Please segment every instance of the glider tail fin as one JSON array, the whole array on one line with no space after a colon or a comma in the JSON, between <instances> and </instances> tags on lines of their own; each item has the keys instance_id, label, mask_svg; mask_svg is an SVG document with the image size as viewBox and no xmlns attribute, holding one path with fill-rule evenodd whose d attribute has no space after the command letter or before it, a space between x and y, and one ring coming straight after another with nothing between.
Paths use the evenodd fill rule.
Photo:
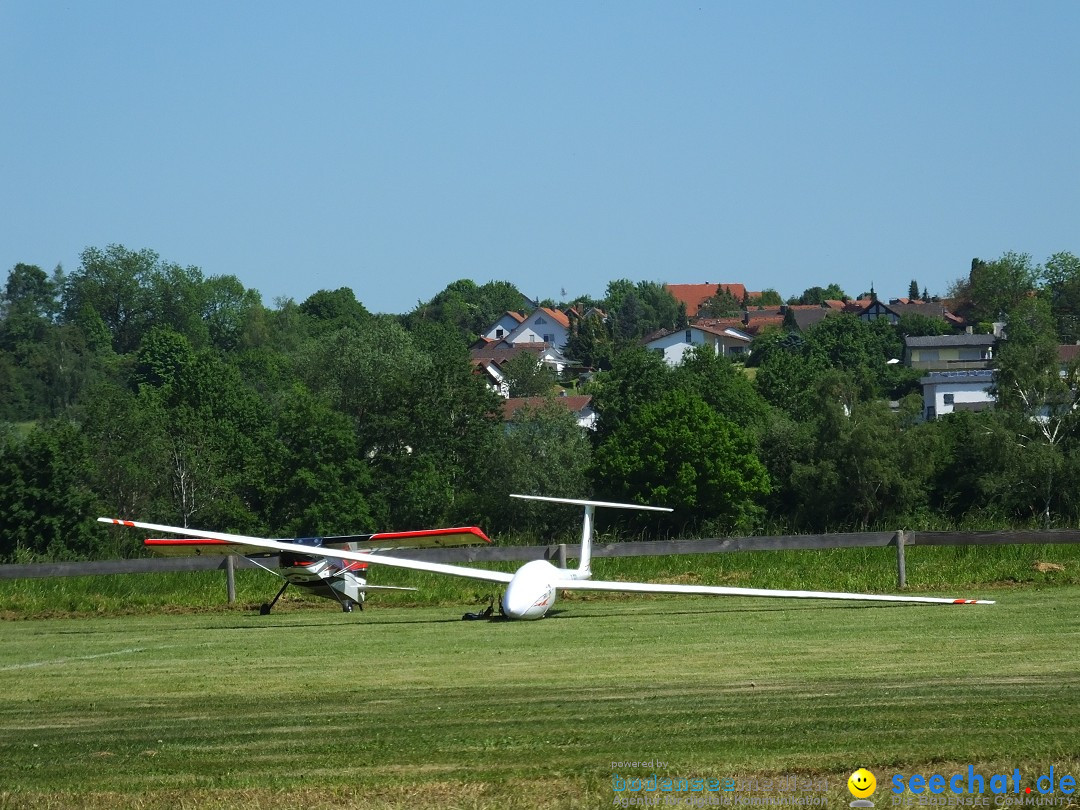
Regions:
<instances>
[{"instance_id":1,"label":"glider tail fin","mask_svg":"<svg viewBox=\"0 0 1080 810\"><path fill-rule=\"evenodd\" d=\"M586 580L591 577L591 548L595 511L595 507L600 507L671 512L671 508L611 502L527 495L512 494L511 497L530 500L577 505L585 507L582 527L581 548L578 568L569 572L573 579Z\"/></svg>"},{"instance_id":2,"label":"glider tail fin","mask_svg":"<svg viewBox=\"0 0 1080 810\"><path fill-rule=\"evenodd\" d=\"M595 504L586 504L584 510L581 541L581 548L578 568L575 574L575 579L589 579L591 575L591 546L595 513Z\"/></svg>"}]
</instances>

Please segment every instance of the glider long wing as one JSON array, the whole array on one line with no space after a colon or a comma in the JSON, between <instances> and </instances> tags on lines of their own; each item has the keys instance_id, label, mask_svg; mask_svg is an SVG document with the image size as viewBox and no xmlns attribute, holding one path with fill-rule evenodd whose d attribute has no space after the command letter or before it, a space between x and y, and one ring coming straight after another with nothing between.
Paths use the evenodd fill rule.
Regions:
<instances>
[{"instance_id":1,"label":"glider long wing","mask_svg":"<svg viewBox=\"0 0 1080 810\"><path fill-rule=\"evenodd\" d=\"M821 599L861 601L903 602L946 604L994 604L994 601L923 597L812 591L785 590L653 583L643 583L568 579L555 584L559 590L578 590L641 593L680 594Z\"/></svg>"},{"instance_id":2,"label":"glider long wing","mask_svg":"<svg viewBox=\"0 0 1080 810\"><path fill-rule=\"evenodd\" d=\"M97 518L100 522L170 534L179 534L194 538L201 538L311 556L320 556L382 565L410 570L424 571L451 576L507 584L514 577L510 573L460 566L406 559L363 552L309 546L241 535L184 528L134 521L106 518Z\"/></svg>"}]
</instances>

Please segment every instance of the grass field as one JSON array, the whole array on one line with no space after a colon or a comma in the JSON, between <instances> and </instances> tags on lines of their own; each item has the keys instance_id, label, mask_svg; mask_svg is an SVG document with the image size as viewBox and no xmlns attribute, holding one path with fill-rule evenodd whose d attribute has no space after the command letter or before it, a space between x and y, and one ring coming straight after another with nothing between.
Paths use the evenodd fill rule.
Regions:
<instances>
[{"instance_id":1,"label":"grass field","mask_svg":"<svg viewBox=\"0 0 1080 810\"><path fill-rule=\"evenodd\" d=\"M813 794L835 808L849 805L846 776L861 765L876 772L878 808L888 806L891 774L1003 773L1019 768L1028 787L1043 773L1080 775L1080 587L1027 585L943 594L998 598L995 606L888 606L708 598L596 599L562 602L541 622L460 622L461 607L384 607L347 615L328 610L294 610L265 617L243 611L0 622L0 807L255 808L327 807L578 808L613 806L613 776L745 779L738 796L774 798L785 794L765 781L790 773L818 781ZM616 762L645 760L651 768L616 766Z\"/></svg>"},{"instance_id":2,"label":"grass field","mask_svg":"<svg viewBox=\"0 0 1080 810\"><path fill-rule=\"evenodd\" d=\"M833 590L888 593L896 590L896 557L893 549L858 548L811 551L785 551L593 559L596 578L642 581L660 581L787 589ZM62 616L139 615L159 611L221 611L225 600L225 577L220 571L17 580L0 580L0 619L50 618ZM957 596L978 596L981 588L1005 585L1047 586L1080 585L1080 545L1052 544L979 547L915 547L907 549L908 589L914 593L933 589ZM479 602L493 591L485 584L431 574L379 569L372 571L372 583L417 587L415 592L380 592L371 599L378 606L461 606ZM281 582L268 573L251 569L237 572L237 610L253 610L273 595ZM292 590L284 597L279 610L320 605L325 611L326 603ZM504 563L502 570L515 571L519 563Z\"/></svg>"}]
</instances>

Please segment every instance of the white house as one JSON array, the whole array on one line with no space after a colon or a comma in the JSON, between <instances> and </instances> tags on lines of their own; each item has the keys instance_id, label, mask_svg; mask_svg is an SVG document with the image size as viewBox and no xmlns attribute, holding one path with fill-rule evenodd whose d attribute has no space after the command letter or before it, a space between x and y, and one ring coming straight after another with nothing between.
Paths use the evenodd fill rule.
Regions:
<instances>
[{"instance_id":1,"label":"white house","mask_svg":"<svg viewBox=\"0 0 1080 810\"><path fill-rule=\"evenodd\" d=\"M747 333L732 326L711 326L699 324L689 326L684 329L670 330L664 329L646 338L644 344L647 349L662 353L667 364L673 366L681 363L686 353L696 346L706 345L712 347L717 354L733 357L740 357L748 353L752 337Z\"/></svg>"},{"instance_id":2,"label":"white house","mask_svg":"<svg viewBox=\"0 0 1080 810\"><path fill-rule=\"evenodd\" d=\"M516 326L504 339L507 344L516 345L527 343L546 343L559 349L564 347L570 335L570 325L569 318L563 313L551 308L543 307L537 309Z\"/></svg>"},{"instance_id":3,"label":"white house","mask_svg":"<svg viewBox=\"0 0 1080 810\"><path fill-rule=\"evenodd\" d=\"M975 370L988 368L992 363L995 347L999 339L993 335L964 333L960 334L920 337L905 337L907 366L928 371L951 370Z\"/></svg>"},{"instance_id":4,"label":"white house","mask_svg":"<svg viewBox=\"0 0 1080 810\"><path fill-rule=\"evenodd\" d=\"M493 341L499 341L503 340L525 320L526 317L516 312L507 311L493 324L489 328L483 335L486 339Z\"/></svg>"},{"instance_id":5,"label":"white house","mask_svg":"<svg viewBox=\"0 0 1080 810\"><path fill-rule=\"evenodd\" d=\"M481 343L470 350L470 358L475 372L484 375L487 385L505 398L509 398L509 386L502 368L504 364L522 352L533 354L538 365L542 364L553 370L557 376L561 374L570 361L556 348L545 343L522 343L515 345L510 345L503 341L494 343Z\"/></svg>"},{"instance_id":6,"label":"white house","mask_svg":"<svg viewBox=\"0 0 1080 810\"><path fill-rule=\"evenodd\" d=\"M993 407L995 400L989 390L993 384L993 371L989 369L970 369L964 370L930 372L920 380L923 389L924 405L924 418L929 421L958 410L985 410Z\"/></svg>"}]
</instances>

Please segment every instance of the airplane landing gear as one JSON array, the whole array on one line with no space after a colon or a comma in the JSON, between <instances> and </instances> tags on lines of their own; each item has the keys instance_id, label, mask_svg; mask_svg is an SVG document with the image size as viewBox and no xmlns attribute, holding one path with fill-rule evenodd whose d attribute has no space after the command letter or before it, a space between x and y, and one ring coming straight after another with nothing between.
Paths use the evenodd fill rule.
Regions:
<instances>
[{"instance_id":1,"label":"airplane landing gear","mask_svg":"<svg viewBox=\"0 0 1080 810\"><path fill-rule=\"evenodd\" d=\"M488 605L484 610L476 612L470 612L466 613L462 616L462 620L482 620L491 618L494 612L494 596L490 596Z\"/></svg>"},{"instance_id":2,"label":"airplane landing gear","mask_svg":"<svg viewBox=\"0 0 1080 810\"><path fill-rule=\"evenodd\" d=\"M260 615L269 615L273 607L288 587L290 583L286 581L277 593L271 602L262 604L260 607Z\"/></svg>"}]
</instances>

